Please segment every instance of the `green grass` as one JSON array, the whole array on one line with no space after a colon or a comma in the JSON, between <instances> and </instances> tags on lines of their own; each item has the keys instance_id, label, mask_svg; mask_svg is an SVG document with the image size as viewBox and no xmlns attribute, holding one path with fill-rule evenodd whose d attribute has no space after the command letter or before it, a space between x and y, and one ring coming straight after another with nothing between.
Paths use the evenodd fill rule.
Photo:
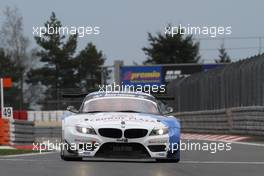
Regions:
<instances>
[{"instance_id":1,"label":"green grass","mask_svg":"<svg viewBox=\"0 0 264 176\"><path fill-rule=\"evenodd\" d=\"M36 153L40 151L35 151L27 149L0 149L0 156L11 155L23 154L32 153Z\"/></svg>"}]
</instances>

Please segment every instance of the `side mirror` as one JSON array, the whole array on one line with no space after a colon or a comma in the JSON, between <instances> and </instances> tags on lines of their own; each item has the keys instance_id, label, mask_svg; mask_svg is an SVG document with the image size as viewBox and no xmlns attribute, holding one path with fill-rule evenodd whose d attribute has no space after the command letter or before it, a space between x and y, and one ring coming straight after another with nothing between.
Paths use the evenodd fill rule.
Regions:
<instances>
[{"instance_id":1,"label":"side mirror","mask_svg":"<svg viewBox=\"0 0 264 176\"><path fill-rule=\"evenodd\" d=\"M173 112L173 108L171 107L167 107L166 109L167 113L172 113Z\"/></svg>"},{"instance_id":2,"label":"side mirror","mask_svg":"<svg viewBox=\"0 0 264 176\"><path fill-rule=\"evenodd\" d=\"M67 112L68 111L75 113L78 113L79 111L73 106L68 106L67 108Z\"/></svg>"}]
</instances>

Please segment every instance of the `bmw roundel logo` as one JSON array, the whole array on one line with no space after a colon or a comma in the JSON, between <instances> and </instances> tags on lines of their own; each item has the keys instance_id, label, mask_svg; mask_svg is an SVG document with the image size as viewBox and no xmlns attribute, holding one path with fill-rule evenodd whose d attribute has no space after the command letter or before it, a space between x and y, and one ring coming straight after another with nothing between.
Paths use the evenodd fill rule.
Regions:
<instances>
[{"instance_id":1,"label":"bmw roundel logo","mask_svg":"<svg viewBox=\"0 0 264 176\"><path fill-rule=\"evenodd\" d=\"M125 121L122 120L121 123L121 128L125 128Z\"/></svg>"}]
</instances>

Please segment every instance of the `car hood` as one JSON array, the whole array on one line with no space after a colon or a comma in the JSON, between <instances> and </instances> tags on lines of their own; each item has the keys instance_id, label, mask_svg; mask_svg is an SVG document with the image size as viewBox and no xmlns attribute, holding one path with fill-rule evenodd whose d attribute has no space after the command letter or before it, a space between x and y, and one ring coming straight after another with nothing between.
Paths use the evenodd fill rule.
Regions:
<instances>
[{"instance_id":1,"label":"car hood","mask_svg":"<svg viewBox=\"0 0 264 176\"><path fill-rule=\"evenodd\" d=\"M145 127L149 128L158 127L179 127L179 124L175 117L166 117L159 115L149 114L143 113L139 113L111 112L103 112L101 113L96 113L78 114L74 114L69 116L65 118L65 126L74 126L78 124L85 125L83 126L102 127L120 127L121 123L125 123L126 128L127 127Z\"/></svg>"}]
</instances>

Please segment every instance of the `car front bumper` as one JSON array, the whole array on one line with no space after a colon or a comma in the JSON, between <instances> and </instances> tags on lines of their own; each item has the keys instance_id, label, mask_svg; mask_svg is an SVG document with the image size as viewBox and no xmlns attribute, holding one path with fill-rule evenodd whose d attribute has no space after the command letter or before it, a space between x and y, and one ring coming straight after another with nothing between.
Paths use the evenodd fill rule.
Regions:
<instances>
[{"instance_id":1,"label":"car front bumper","mask_svg":"<svg viewBox=\"0 0 264 176\"><path fill-rule=\"evenodd\" d=\"M168 158L168 154L171 150L171 139L173 136L175 141L179 144L179 134L169 134L154 136L149 136L149 132L145 137L140 138L126 139L122 138L120 139L104 137L98 134L96 135L87 134L83 134L75 130L75 128L68 126L63 131L63 140L67 142L67 144L71 146L70 152L72 152L77 155L83 157L92 157L103 156L104 158L104 153L110 153L105 151L101 152L106 148L110 150L113 149L112 153L116 153L121 154L122 157L126 158L130 158L131 156L140 158L148 156L148 157L161 159L164 158ZM139 150L148 155L140 155L141 153L133 150ZM87 146L85 150L83 146ZM107 155L105 157L111 156L113 155ZM130 155L134 153L136 155ZM74 145L76 147L71 147Z\"/></svg>"}]
</instances>

